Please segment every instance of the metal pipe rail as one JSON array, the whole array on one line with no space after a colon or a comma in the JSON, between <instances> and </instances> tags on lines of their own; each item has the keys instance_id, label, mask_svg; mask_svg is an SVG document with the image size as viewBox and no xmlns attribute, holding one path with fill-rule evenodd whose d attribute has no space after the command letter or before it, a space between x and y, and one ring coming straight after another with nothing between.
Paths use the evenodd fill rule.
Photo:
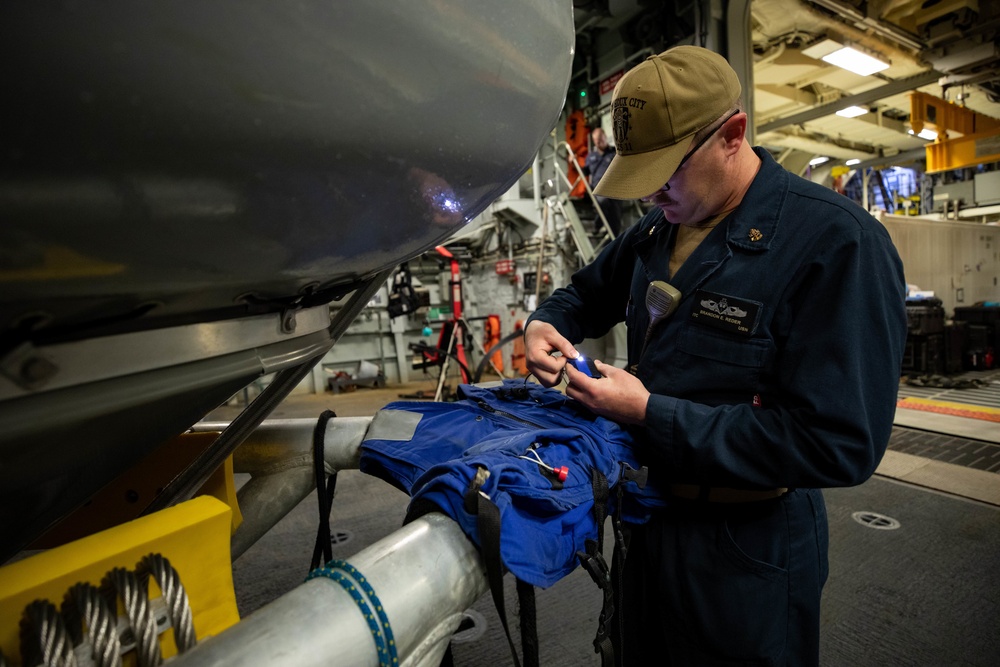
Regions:
<instances>
[{"instance_id":1,"label":"metal pipe rail","mask_svg":"<svg viewBox=\"0 0 1000 667\"><path fill-rule=\"evenodd\" d=\"M441 514L427 514L356 554L349 562L365 576L378 595L394 634L401 667L429 667L439 665L452 634L458 629L463 612L488 590L487 577L477 550L453 520ZM178 667L215 667L257 665L293 665L297 667L378 667L379 659L373 634L353 598L337 582L319 577L306 582L263 607L219 635L207 639L171 662Z\"/></svg>"},{"instance_id":2,"label":"metal pipe rail","mask_svg":"<svg viewBox=\"0 0 1000 667\"><path fill-rule=\"evenodd\" d=\"M452 519L436 513L423 516L349 558L375 590L392 628L401 665L408 667L437 666L464 613L489 587L479 552ZM180 666L271 665L378 666L379 658L373 635L356 602L337 582L319 577L298 586L219 635L203 641L172 662ZM233 558L241 554L315 488L313 465L313 434L317 419L265 420L234 453L234 471L252 476L237 494L244 520L233 538ZM324 437L324 461L327 472L358 468L361 444L373 418L369 417L330 418ZM223 422L201 422L192 428L196 431L221 431L228 425Z\"/></svg>"},{"instance_id":3,"label":"metal pipe rail","mask_svg":"<svg viewBox=\"0 0 1000 667\"><path fill-rule=\"evenodd\" d=\"M251 479L240 488L236 495L244 520L233 535L231 546L233 561L241 555L304 499L315 487L315 475L313 467L313 432L318 420L313 418L267 420L251 433L234 453L234 472L251 474ZM325 469L328 474L338 470L358 468L360 455L359 448L371 422L371 417L331 418L327 423L324 441ZM200 422L191 429L197 432L225 431L229 424L225 422Z\"/></svg>"}]
</instances>

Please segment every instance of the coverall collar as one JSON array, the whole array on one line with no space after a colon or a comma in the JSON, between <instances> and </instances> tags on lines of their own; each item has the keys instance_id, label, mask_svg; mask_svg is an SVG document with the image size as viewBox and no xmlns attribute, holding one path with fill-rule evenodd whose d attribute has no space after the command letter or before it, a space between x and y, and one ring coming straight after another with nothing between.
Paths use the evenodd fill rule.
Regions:
<instances>
[{"instance_id":1,"label":"coverall collar","mask_svg":"<svg viewBox=\"0 0 1000 667\"><path fill-rule=\"evenodd\" d=\"M666 268L653 260L666 252L676 231L673 225L667 222L661 213L652 217L647 225L637 231L632 247L643 263L649 280L666 279L683 291L693 290L730 257L734 248L746 251L763 252L770 249L777 236L779 215L783 205L788 182L788 173L774 161L764 148L753 148L762 162L761 167L739 205L706 239L718 238L717 234L726 234L726 243L704 242L694 251L675 276L666 275ZM775 200L776 191L781 193L779 200Z\"/></svg>"}]
</instances>

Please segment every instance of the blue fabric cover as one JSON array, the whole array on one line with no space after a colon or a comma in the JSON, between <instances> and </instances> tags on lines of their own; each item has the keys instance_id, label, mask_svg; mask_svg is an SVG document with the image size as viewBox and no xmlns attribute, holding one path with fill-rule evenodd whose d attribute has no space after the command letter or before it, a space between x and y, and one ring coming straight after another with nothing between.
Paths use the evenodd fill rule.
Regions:
<instances>
[{"instance_id":1,"label":"blue fabric cover","mask_svg":"<svg viewBox=\"0 0 1000 667\"><path fill-rule=\"evenodd\" d=\"M481 489L499 508L501 523L501 561L523 582L546 588L577 567L576 551L585 551L585 540L597 538L591 469L602 472L612 490L608 511L612 511L623 464L639 468L629 432L614 422L595 415L560 392L516 379L492 385L461 385L458 390L459 400L451 403L400 401L386 405L374 419L393 419L399 411L403 421L416 424L411 437L385 436L386 429L374 428L362 444L360 470L386 480L408 493L413 500L427 499L453 518L476 545L480 544L476 517L466 512L463 498L479 466L491 472ZM645 522L650 507L661 504L653 488L640 489L633 481L622 487L629 502L623 502L623 518L633 522ZM560 489L537 463L523 458L531 447L549 467L568 467L568 474Z\"/></svg>"}]
</instances>

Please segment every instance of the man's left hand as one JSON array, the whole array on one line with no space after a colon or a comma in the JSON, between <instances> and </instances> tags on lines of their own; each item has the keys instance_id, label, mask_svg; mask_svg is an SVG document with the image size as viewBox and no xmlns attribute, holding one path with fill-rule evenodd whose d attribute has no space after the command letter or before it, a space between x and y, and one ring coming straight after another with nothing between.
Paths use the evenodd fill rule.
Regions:
<instances>
[{"instance_id":1,"label":"man's left hand","mask_svg":"<svg viewBox=\"0 0 1000 667\"><path fill-rule=\"evenodd\" d=\"M565 392L567 396L579 401L595 413L620 423L641 424L645 421L646 407L650 394L639 379L626 371L595 359L595 365L603 377L593 378L578 370L571 364L566 364L565 371L568 382Z\"/></svg>"}]
</instances>

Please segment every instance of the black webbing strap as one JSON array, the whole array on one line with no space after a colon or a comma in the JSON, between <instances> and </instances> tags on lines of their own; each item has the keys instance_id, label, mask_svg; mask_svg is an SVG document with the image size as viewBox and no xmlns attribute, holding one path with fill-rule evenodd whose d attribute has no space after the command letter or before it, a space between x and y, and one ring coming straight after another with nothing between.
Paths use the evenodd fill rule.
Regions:
<instances>
[{"instance_id":1,"label":"black webbing strap","mask_svg":"<svg viewBox=\"0 0 1000 667\"><path fill-rule=\"evenodd\" d=\"M625 612L623 598L623 568L631 536L629 527L615 528L615 538L616 542L612 559L611 576L613 583L614 606L620 611L615 617L614 627L617 632L619 664L625 664L624 625Z\"/></svg>"},{"instance_id":2,"label":"black webbing strap","mask_svg":"<svg viewBox=\"0 0 1000 667\"><path fill-rule=\"evenodd\" d=\"M607 479L599 470L592 468L592 486L594 498L593 514L597 525L597 540L585 540L586 551L578 551L577 556L582 566L602 591L603 595L602 608L599 617L598 628L594 641L595 652L600 653L603 667L613 667L615 663L613 647L610 634L611 624L615 609L615 601L610 570L603 555L604 535L604 525L607 514L607 505L610 494Z\"/></svg>"},{"instance_id":3,"label":"black webbing strap","mask_svg":"<svg viewBox=\"0 0 1000 667\"><path fill-rule=\"evenodd\" d=\"M480 547L486 570L492 598L506 636L515 667L521 666L507 620L503 579L505 572L500 553L501 535L500 509L480 490L490 472L484 468L480 468L466 490L463 504L466 511L476 515ZM516 587L519 604L521 625L522 654L524 667L539 667L534 587L516 579Z\"/></svg>"},{"instance_id":4,"label":"black webbing strap","mask_svg":"<svg viewBox=\"0 0 1000 667\"><path fill-rule=\"evenodd\" d=\"M481 553L483 557L492 598L506 636L515 667L522 667L511 635L506 613L503 580L503 566L500 554L500 516L498 507L476 488L470 487L468 493L474 494ZM467 495L467 501L471 496Z\"/></svg>"},{"instance_id":5,"label":"black webbing strap","mask_svg":"<svg viewBox=\"0 0 1000 667\"><path fill-rule=\"evenodd\" d=\"M535 590L532 585L515 578L519 612L523 661L526 666L539 666L539 658L536 615Z\"/></svg>"},{"instance_id":6,"label":"black webbing strap","mask_svg":"<svg viewBox=\"0 0 1000 667\"><path fill-rule=\"evenodd\" d=\"M337 476L336 471L327 476L325 470L325 437L327 424L331 418L335 418L336 414L330 410L326 410L320 416L314 429L313 438L313 460L319 511L319 522L310 571L314 570L319 566L322 555L324 565L333 560L330 525L330 516L335 491Z\"/></svg>"},{"instance_id":7,"label":"black webbing strap","mask_svg":"<svg viewBox=\"0 0 1000 667\"><path fill-rule=\"evenodd\" d=\"M621 518L625 484L630 481L635 482L640 489L644 488L648 479L648 469L644 466L637 471L623 461L622 466L621 478L617 487L617 503L616 510L612 518L612 523L615 540L615 545L613 553L611 575L614 588L614 604L619 611L616 625L619 650L618 658L621 664L625 664L624 623L623 582L623 570L631 538L631 531L623 522Z\"/></svg>"},{"instance_id":8,"label":"black webbing strap","mask_svg":"<svg viewBox=\"0 0 1000 667\"><path fill-rule=\"evenodd\" d=\"M597 550L603 553L604 543L604 525L607 515L607 505L610 493L607 478L598 470L592 467L592 487L594 499L594 507L593 511L597 527Z\"/></svg>"}]
</instances>

